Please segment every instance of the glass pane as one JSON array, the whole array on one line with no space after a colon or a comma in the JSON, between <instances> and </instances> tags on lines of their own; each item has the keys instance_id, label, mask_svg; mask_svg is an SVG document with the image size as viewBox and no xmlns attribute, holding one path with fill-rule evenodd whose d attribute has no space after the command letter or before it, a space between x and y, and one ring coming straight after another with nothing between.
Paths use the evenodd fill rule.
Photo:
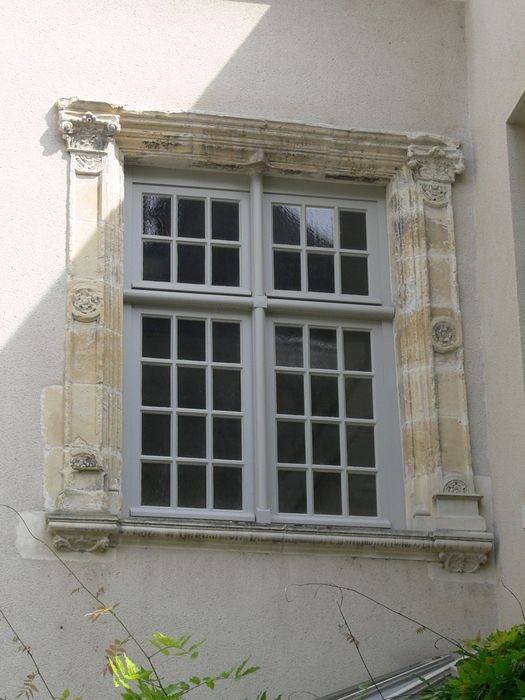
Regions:
<instances>
[{"instance_id":1,"label":"glass pane","mask_svg":"<svg viewBox=\"0 0 525 700\"><path fill-rule=\"evenodd\" d=\"M282 414L293 414L304 415L304 380L302 374L292 374L276 373L276 380L277 406L277 413Z\"/></svg>"},{"instance_id":2,"label":"glass pane","mask_svg":"<svg viewBox=\"0 0 525 700\"><path fill-rule=\"evenodd\" d=\"M327 465L340 465L339 424L330 424L312 423L313 463Z\"/></svg>"},{"instance_id":3,"label":"glass pane","mask_svg":"<svg viewBox=\"0 0 525 700\"><path fill-rule=\"evenodd\" d=\"M171 473L171 463L160 463L144 462L141 466L141 505L167 507L171 505L170 491Z\"/></svg>"},{"instance_id":4,"label":"glass pane","mask_svg":"<svg viewBox=\"0 0 525 700\"><path fill-rule=\"evenodd\" d=\"M213 417L213 457L216 459L241 460L242 456L241 431L241 419Z\"/></svg>"},{"instance_id":5,"label":"glass pane","mask_svg":"<svg viewBox=\"0 0 525 700\"><path fill-rule=\"evenodd\" d=\"M166 359L171 357L171 318L142 317L142 357L161 358Z\"/></svg>"},{"instance_id":6,"label":"glass pane","mask_svg":"<svg viewBox=\"0 0 525 700\"><path fill-rule=\"evenodd\" d=\"M206 372L205 368L185 367L179 367L177 370L178 380L177 385L178 407L202 409L206 409Z\"/></svg>"},{"instance_id":7,"label":"glass pane","mask_svg":"<svg viewBox=\"0 0 525 700\"><path fill-rule=\"evenodd\" d=\"M213 362L240 363L240 323L217 322L213 322Z\"/></svg>"},{"instance_id":8,"label":"glass pane","mask_svg":"<svg viewBox=\"0 0 525 700\"><path fill-rule=\"evenodd\" d=\"M342 515L341 485L341 477L340 473L317 471L313 471L313 478L314 502L314 512L318 514Z\"/></svg>"},{"instance_id":9,"label":"glass pane","mask_svg":"<svg viewBox=\"0 0 525 700\"><path fill-rule=\"evenodd\" d=\"M306 513L307 509L306 490L306 472L297 470L278 470L278 492L279 512L286 513Z\"/></svg>"},{"instance_id":10,"label":"glass pane","mask_svg":"<svg viewBox=\"0 0 525 700\"><path fill-rule=\"evenodd\" d=\"M294 463L305 464L305 444L304 423L300 422L281 421L277 421L277 443L278 461L282 463Z\"/></svg>"},{"instance_id":11,"label":"glass pane","mask_svg":"<svg viewBox=\"0 0 525 700\"><path fill-rule=\"evenodd\" d=\"M239 206L237 202L216 201L212 201L212 238L217 239L235 241L239 241Z\"/></svg>"},{"instance_id":12,"label":"glass pane","mask_svg":"<svg viewBox=\"0 0 525 700\"><path fill-rule=\"evenodd\" d=\"M178 506L182 507L197 508L206 508L206 466L195 464L178 464L177 469L177 494Z\"/></svg>"},{"instance_id":13,"label":"glass pane","mask_svg":"<svg viewBox=\"0 0 525 700\"><path fill-rule=\"evenodd\" d=\"M299 253L284 251L274 251L274 288L284 290L292 290L301 291L301 262Z\"/></svg>"},{"instance_id":14,"label":"glass pane","mask_svg":"<svg viewBox=\"0 0 525 700\"><path fill-rule=\"evenodd\" d=\"M142 405L146 406L167 407L171 406L171 369L169 366L153 365L142 365Z\"/></svg>"},{"instance_id":15,"label":"glass pane","mask_svg":"<svg viewBox=\"0 0 525 700\"><path fill-rule=\"evenodd\" d=\"M169 282L171 279L171 244L168 242L158 242L146 240L143 243L143 280L148 281L154 281Z\"/></svg>"},{"instance_id":16,"label":"glass pane","mask_svg":"<svg viewBox=\"0 0 525 700\"><path fill-rule=\"evenodd\" d=\"M204 284L205 280L205 248L203 245L179 244L177 247L178 258L177 273L177 279L179 283L198 284Z\"/></svg>"},{"instance_id":17,"label":"glass pane","mask_svg":"<svg viewBox=\"0 0 525 700\"><path fill-rule=\"evenodd\" d=\"M367 250L366 224L366 213L355 211L339 211L340 223L341 248L348 249Z\"/></svg>"},{"instance_id":18,"label":"glass pane","mask_svg":"<svg viewBox=\"0 0 525 700\"><path fill-rule=\"evenodd\" d=\"M178 358L186 360L203 361L206 359L205 343L205 321L179 319L177 329L177 344Z\"/></svg>"},{"instance_id":19,"label":"glass pane","mask_svg":"<svg viewBox=\"0 0 525 700\"><path fill-rule=\"evenodd\" d=\"M273 224L273 242L276 244L283 244L300 245L300 207L289 205L276 205L274 204L272 208Z\"/></svg>"},{"instance_id":20,"label":"glass pane","mask_svg":"<svg viewBox=\"0 0 525 700\"><path fill-rule=\"evenodd\" d=\"M178 199L178 237L205 238L205 204L204 200L186 199Z\"/></svg>"},{"instance_id":21,"label":"glass pane","mask_svg":"<svg viewBox=\"0 0 525 700\"><path fill-rule=\"evenodd\" d=\"M212 284L218 286L239 286L239 248L229 248L212 246Z\"/></svg>"},{"instance_id":22,"label":"glass pane","mask_svg":"<svg viewBox=\"0 0 525 700\"><path fill-rule=\"evenodd\" d=\"M364 467L375 467L374 430L373 426L346 425L347 443L347 462L349 466Z\"/></svg>"},{"instance_id":23,"label":"glass pane","mask_svg":"<svg viewBox=\"0 0 525 700\"><path fill-rule=\"evenodd\" d=\"M371 358L370 333L365 331L344 331L344 366L346 370L361 371L371 371L372 367Z\"/></svg>"},{"instance_id":24,"label":"glass pane","mask_svg":"<svg viewBox=\"0 0 525 700\"><path fill-rule=\"evenodd\" d=\"M363 378L345 377L346 406L346 414L348 418L360 418L369 419L373 418L373 406L372 379Z\"/></svg>"},{"instance_id":25,"label":"glass pane","mask_svg":"<svg viewBox=\"0 0 525 700\"><path fill-rule=\"evenodd\" d=\"M306 219L307 241L307 246L326 247L333 247L334 236L333 233L333 209L329 208L310 207L306 207Z\"/></svg>"},{"instance_id":26,"label":"glass pane","mask_svg":"<svg viewBox=\"0 0 525 700\"><path fill-rule=\"evenodd\" d=\"M308 263L308 291L333 293L335 288L334 284L334 259L333 255L322 255L309 253L307 257Z\"/></svg>"},{"instance_id":27,"label":"glass pane","mask_svg":"<svg viewBox=\"0 0 525 700\"><path fill-rule=\"evenodd\" d=\"M303 331L301 327L279 326L275 326L276 366L280 366L303 367Z\"/></svg>"},{"instance_id":28,"label":"glass pane","mask_svg":"<svg viewBox=\"0 0 525 700\"><path fill-rule=\"evenodd\" d=\"M184 457L206 457L206 416L192 416L180 415L178 418L178 455Z\"/></svg>"},{"instance_id":29,"label":"glass pane","mask_svg":"<svg viewBox=\"0 0 525 700\"><path fill-rule=\"evenodd\" d=\"M241 411L241 372L237 370L213 369L213 410L236 411Z\"/></svg>"},{"instance_id":30,"label":"glass pane","mask_svg":"<svg viewBox=\"0 0 525 700\"><path fill-rule=\"evenodd\" d=\"M142 454L147 455L169 456L171 451L171 416L168 414L154 414L142 413Z\"/></svg>"},{"instance_id":31,"label":"glass pane","mask_svg":"<svg viewBox=\"0 0 525 700\"><path fill-rule=\"evenodd\" d=\"M348 488L349 514L356 516L377 516L377 501L376 494L375 475L351 473L348 476Z\"/></svg>"},{"instance_id":32,"label":"glass pane","mask_svg":"<svg viewBox=\"0 0 525 700\"><path fill-rule=\"evenodd\" d=\"M213 472L214 508L218 509L233 510L242 510L242 469L237 467L215 466Z\"/></svg>"},{"instance_id":33,"label":"glass pane","mask_svg":"<svg viewBox=\"0 0 525 700\"><path fill-rule=\"evenodd\" d=\"M143 235L167 236L171 236L171 198L166 196L143 194Z\"/></svg>"},{"instance_id":34,"label":"glass pane","mask_svg":"<svg viewBox=\"0 0 525 700\"><path fill-rule=\"evenodd\" d=\"M368 265L366 257L341 256L341 282L343 294L368 295L369 291L368 284Z\"/></svg>"},{"instance_id":35,"label":"glass pane","mask_svg":"<svg viewBox=\"0 0 525 700\"><path fill-rule=\"evenodd\" d=\"M335 329L326 329L310 328L310 367L318 369L337 369L337 337Z\"/></svg>"},{"instance_id":36,"label":"glass pane","mask_svg":"<svg viewBox=\"0 0 525 700\"><path fill-rule=\"evenodd\" d=\"M339 416L338 388L338 377L334 376L311 376L311 399L312 415L317 416Z\"/></svg>"}]
</instances>

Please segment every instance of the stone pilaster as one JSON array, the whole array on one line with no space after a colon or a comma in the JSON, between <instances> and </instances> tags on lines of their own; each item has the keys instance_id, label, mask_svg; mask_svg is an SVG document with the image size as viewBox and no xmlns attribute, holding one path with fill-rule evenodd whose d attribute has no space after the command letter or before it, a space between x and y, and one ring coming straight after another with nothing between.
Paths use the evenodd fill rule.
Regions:
<instances>
[{"instance_id":1,"label":"stone pilaster","mask_svg":"<svg viewBox=\"0 0 525 700\"><path fill-rule=\"evenodd\" d=\"M60 127L70 155L69 180L67 283L68 288L64 394L64 453L62 490L57 499L57 510L83 512L92 511L117 513L120 505L121 381L122 285L121 216L120 212L123 192L120 159L112 137L119 131L119 119L117 115L86 112L82 114L60 110Z\"/></svg>"},{"instance_id":2,"label":"stone pilaster","mask_svg":"<svg viewBox=\"0 0 525 700\"><path fill-rule=\"evenodd\" d=\"M395 330L399 367L404 456L407 475L407 496L409 515L414 526L429 529L485 530L485 524L479 513L479 496L474 493L464 373L461 324L458 295L451 187L456 174L463 172L463 159L459 149L414 145L408 147L406 164L389 184L391 219L393 274L397 307Z\"/></svg>"}]
</instances>

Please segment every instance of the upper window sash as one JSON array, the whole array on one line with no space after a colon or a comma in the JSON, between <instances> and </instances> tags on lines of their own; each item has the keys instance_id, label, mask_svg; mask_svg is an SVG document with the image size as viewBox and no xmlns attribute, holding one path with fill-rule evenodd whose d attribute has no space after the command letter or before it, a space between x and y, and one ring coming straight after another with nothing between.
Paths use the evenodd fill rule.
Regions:
<instances>
[{"instance_id":1,"label":"upper window sash","mask_svg":"<svg viewBox=\"0 0 525 700\"><path fill-rule=\"evenodd\" d=\"M265 283L269 296L328 301L341 300L349 303L381 304L389 300L388 263L384 249L387 241L381 241L381 235L386 238L382 200L356 199L348 197L308 196L291 192L266 192L264 196L264 235L266 243L265 257Z\"/></svg>"},{"instance_id":2,"label":"upper window sash","mask_svg":"<svg viewBox=\"0 0 525 700\"><path fill-rule=\"evenodd\" d=\"M133 182L131 190L131 207L126 245L125 283L128 288L154 289L235 294L249 294L251 285L250 272L250 229L249 196L243 191L176 185L145 184Z\"/></svg>"}]
</instances>

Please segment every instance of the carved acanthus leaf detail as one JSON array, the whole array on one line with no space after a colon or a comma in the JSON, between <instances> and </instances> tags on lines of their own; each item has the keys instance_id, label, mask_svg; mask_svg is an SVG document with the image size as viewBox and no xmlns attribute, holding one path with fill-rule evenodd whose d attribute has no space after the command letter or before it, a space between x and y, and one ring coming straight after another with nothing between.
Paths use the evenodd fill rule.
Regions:
<instances>
[{"instance_id":1,"label":"carved acanthus leaf detail","mask_svg":"<svg viewBox=\"0 0 525 700\"><path fill-rule=\"evenodd\" d=\"M92 535L94 536L82 535L56 535L53 540L53 547L58 550L77 552L104 552L110 547L110 540L108 536Z\"/></svg>"},{"instance_id":2,"label":"carved acanthus leaf detail","mask_svg":"<svg viewBox=\"0 0 525 700\"><path fill-rule=\"evenodd\" d=\"M99 463L95 454L88 452L80 452L73 455L70 462L71 468L77 471L101 471L102 467Z\"/></svg>"},{"instance_id":3,"label":"carved acanthus leaf detail","mask_svg":"<svg viewBox=\"0 0 525 700\"><path fill-rule=\"evenodd\" d=\"M99 317L101 312L102 298L100 294L93 288L83 286L75 288L71 291L71 310L73 317L77 320L85 322L95 321Z\"/></svg>"},{"instance_id":4,"label":"carved acanthus leaf detail","mask_svg":"<svg viewBox=\"0 0 525 700\"><path fill-rule=\"evenodd\" d=\"M475 573L479 568L479 567L487 562L487 555L482 553L446 552L441 552L439 555L439 559L443 567L448 571L452 573Z\"/></svg>"},{"instance_id":5,"label":"carved acanthus leaf detail","mask_svg":"<svg viewBox=\"0 0 525 700\"><path fill-rule=\"evenodd\" d=\"M414 144L409 146L407 156L407 164L413 170L415 175L421 179L426 180L449 183L454 181L456 175L461 174L464 170L464 161L462 153L459 149L422 146Z\"/></svg>"},{"instance_id":6,"label":"carved acanthus leaf detail","mask_svg":"<svg viewBox=\"0 0 525 700\"><path fill-rule=\"evenodd\" d=\"M67 143L68 150L77 151L97 152L104 153L107 145L108 139L120 131L119 116L110 114L96 115L91 112L86 112L81 116L61 109L59 116L60 120L60 129Z\"/></svg>"},{"instance_id":7,"label":"carved acanthus leaf detail","mask_svg":"<svg viewBox=\"0 0 525 700\"><path fill-rule=\"evenodd\" d=\"M103 155L97 153L93 154L75 153L73 154L75 170L77 174L97 174L101 172L103 164Z\"/></svg>"}]
</instances>

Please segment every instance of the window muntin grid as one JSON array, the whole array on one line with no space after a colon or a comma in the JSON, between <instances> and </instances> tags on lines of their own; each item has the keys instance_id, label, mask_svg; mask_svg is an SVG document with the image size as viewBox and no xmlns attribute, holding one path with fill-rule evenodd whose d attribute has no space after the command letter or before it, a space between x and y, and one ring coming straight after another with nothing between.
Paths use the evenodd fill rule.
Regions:
<instances>
[{"instance_id":1,"label":"window muntin grid","mask_svg":"<svg viewBox=\"0 0 525 700\"><path fill-rule=\"evenodd\" d=\"M388 271L385 253L378 244L378 237L384 226L377 228L382 205L373 188L356 188L360 198L340 197L333 199L329 194L330 187L324 183L319 186L320 196L315 196L314 183L302 183L296 188L288 187L291 181L268 179L269 189L261 198L263 214L262 218L263 240L265 244L265 256L250 257L249 252L250 245L254 251L258 248L250 238L256 235L256 222L249 222L249 213L256 198L249 201L241 181L234 185L240 189L229 189L218 186L218 177L214 176L216 186L207 184L209 175L204 175L205 187L198 187L196 176L190 177L191 187L180 184L170 186L166 177L149 181L162 184L133 183L135 208L128 205L128 217L137 232L137 216L140 223L142 195L145 193L171 197L171 205L175 196L185 200L184 206L191 207L193 201L212 200L216 195L218 200L239 201L240 209L239 243L241 248L240 265L241 284L246 285L253 276L254 281L262 272L268 296L268 308L265 307L264 297L254 296L252 310L248 311L248 299L239 303L238 310L245 307L247 311L239 311L243 318L243 328L252 327L255 333L257 313L262 311L268 325L275 322L277 310L272 311L272 297L285 298L288 306L285 319L281 321L284 325L304 326L309 323L311 318L316 318L318 329L329 327L331 322L320 314L318 303L323 301L348 302L341 306L341 315L331 311L331 317L339 319L333 323L341 327L358 329L362 321L351 322L346 319L343 325L338 321L342 318L352 319L352 302L363 304L379 304L388 300ZM130 492L132 507L131 514L173 515L184 517L230 517L241 520L260 518L256 515L255 504L259 508L255 480L259 486L261 468L265 470L271 497L271 519L280 522L304 522L325 524L336 523L389 526L390 503L386 497L392 484L388 451L383 444L390 436L397 448L399 425L395 423L384 423L385 412L396 411L395 403L387 401L388 406L385 410L382 389L385 377L383 370L383 359L391 360L391 348L379 363L376 357L374 380L376 388L381 387L381 402L373 404L376 414L374 419L381 428L379 432L375 428L361 424L371 419L364 418L346 422L356 424L345 428L345 436L340 438L340 442L346 439L351 441L360 454L359 465L342 465L342 450L332 461L338 464L315 464L303 465L296 463L289 465L293 477L300 478L300 466L306 466L304 478L307 483L303 490L307 501L307 513L279 513L277 488L278 476L276 466L271 464L276 452L275 415L271 413L275 397L273 383L275 370L272 366L274 350L269 347L265 351L265 370L269 375L266 385L268 417L263 425L254 412L255 403L243 398L243 408L246 412L242 431L244 467L234 473L241 477L244 511L226 510L228 492L221 485L232 483L234 472L220 474L220 468L228 469L228 465L220 465L211 459L215 467L212 473L206 457L206 469L194 469L204 460L199 456L180 459L177 467L176 460L172 459L173 450L167 458L151 456L151 460L145 460L152 471L157 470L156 480L158 493L165 493L169 483L169 502L164 506L140 505L140 496L136 484ZM299 220L303 215L305 227L310 220L310 243L315 244L304 248L305 255L310 248L321 255L333 254L338 245L349 246L343 251L355 252L358 257L365 251L368 261L370 292L377 296L346 295L335 293L319 293L272 290L267 278L271 270L272 232L269 220L273 213L268 203L299 203ZM137 281L136 251L130 255L130 241L126 240L128 263L126 273L127 284L133 288L152 290L147 294L164 294L159 299L160 307L147 310L152 315L160 315L167 309L176 309L178 304L182 302L187 320L204 315L210 318L222 313L222 300L226 301L225 293L232 298L236 295L253 295L254 291L246 287L233 288L202 285L186 284ZM323 215L324 210L331 208L338 215L366 212L366 251L365 238L355 225L351 236L348 232L348 227L341 229L340 222L334 225L333 237L327 232L326 219ZM250 332L243 342L248 354L244 356L243 395L247 390L255 402L255 392L260 384L255 366L249 366L255 350L255 338ZM391 346L391 325L380 321L367 323L367 329L375 338L373 344L376 354L379 348ZM203 237L197 224L192 231L183 225L184 235L183 242L189 244L214 243L213 232ZM256 431L267 436L268 459L256 461L254 466ZM182 473L182 489L187 495L189 506L179 504L174 494L176 487L172 473L178 467ZM173 244L174 238L164 236L163 208L155 219L156 233L148 232L154 242L168 237ZM330 422L336 422L341 416L320 415L315 418L322 431ZM192 301L185 306L185 299L191 299L187 292L199 292L200 301L197 305ZM192 500L197 492L202 493L206 482L206 508L202 500ZM333 508L334 494L342 492L341 509ZM283 231L280 236L294 240L294 223L292 215L291 232ZM377 499L379 515L374 516L368 504ZM173 303L168 302L167 294L172 291L183 293L174 295ZM395 395L394 379L388 378L390 392ZM140 448L137 440L135 448L129 448L136 456ZM335 186L334 193L342 194L343 186ZM156 465L170 463L169 471ZM376 452L375 459L370 458L372 444ZM301 234L307 242L308 232L306 227ZM153 296L143 303L156 303ZM182 176L177 176L177 183L183 182ZM205 207L205 219L211 215ZM161 495L148 497L161 499ZM192 494L191 486L192 482L195 487ZM210 490L216 495L209 497ZM194 313L195 308L203 310ZM194 476L185 480L186 475ZM221 295L214 299L218 291ZM278 306L281 314L283 306ZM267 333L267 343L271 334ZM269 192L270 188L278 193ZM201 222L203 217L196 216ZM320 382L325 378L317 377ZM364 501L366 508L361 507ZM140 180L148 180L141 176ZM173 229L173 215L171 211Z\"/></svg>"},{"instance_id":2,"label":"window muntin grid","mask_svg":"<svg viewBox=\"0 0 525 700\"><path fill-rule=\"evenodd\" d=\"M268 251L266 277L269 293L276 296L321 299L342 298L349 301L380 301L374 297L381 293L377 270L379 264L379 257L377 249L377 229L375 203L354 200L307 197L279 194L265 194L266 234Z\"/></svg>"},{"instance_id":3,"label":"window muntin grid","mask_svg":"<svg viewBox=\"0 0 525 700\"><path fill-rule=\"evenodd\" d=\"M140 256L134 255L133 269L127 268L126 276L132 286L138 288L171 289L194 291L201 289L214 292L239 293L248 293L250 282L249 247L249 207L247 194L241 191L194 187L136 184L134 188L133 218L135 233L139 240Z\"/></svg>"},{"instance_id":4,"label":"window muntin grid","mask_svg":"<svg viewBox=\"0 0 525 700\"><path fill-rule=\"evenodd\" d=\"M240 512L246 509L246 420L247 390L244 384L245 348L247 333L247 320L222 315L176 314L164 315L141 313L140 318L141 347L140 364L140 413L141 417L140 454L140 505L157 508L184 509L200 513L219 510Z\"/></svg>"},{"instance_id":5,"label":"window muntin grid","mask_svg":"<svg viewBox=\"0 0 525 700\"><path fill-rule=\"evenodd\" d=\"M271 413L275 427L274 455L275 471L275 508L277 513L298 518L305 516L376 517L378 513L377 490L376 432L377 418L374 408L376 373L372 361L373 330L346 324L329 324L283 319L272 323L272 358L274 363Z\"/></svg>"}]
</instances>

